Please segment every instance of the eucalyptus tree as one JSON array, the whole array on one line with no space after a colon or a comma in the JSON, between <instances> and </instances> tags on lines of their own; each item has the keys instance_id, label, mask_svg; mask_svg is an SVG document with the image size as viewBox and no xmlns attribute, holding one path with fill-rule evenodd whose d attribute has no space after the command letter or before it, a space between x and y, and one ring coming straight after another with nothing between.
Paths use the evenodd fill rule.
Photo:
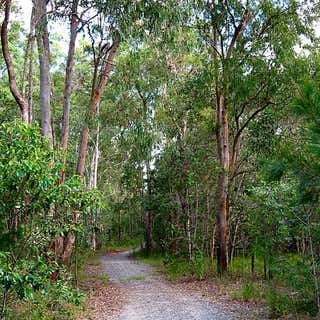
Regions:
<instances>
[{"instance_id":1,"label":"eucalyptus tree","mask_svg":"<svg viewBox=\"0 0 320 320\"><path fill-rule=\"evenodd\" d=\"M195 245L198 234L205 236L201 231L206 230L205 234L211 234L213 230L207 230L208 224L204 228L203 210L206 216L211 212L211 204L208 205L209 185L212 181L205 172L205 167L213 158L206 159L207 144L199 138L212 136L207 131L207 122L213 113L206 109L208 100L207 93L203 89L207 80L212 78L201 64L205 62L201 53L193 53L197 42L196 34L191 30L182 33L178 28L171 34L169 42L166 34L163 38L152 36L141 46L127 48L117 59L117 70L111 78L112 86L105 91L111 99L108 114L102 114L103 118L111 117L115 126L120 125L118 134L114 140L118 144L117 151L123 150L124 171L121 191L142 201L146 224L146 239L151 238L151 225L153 220L154 228L154 240L165 249L176 247L176 252L185 253L192 259L197 248L203 247L202 239L200 246ZM172 227L176 230L175 234L165 232ZM159 66L154 61L163 61ZM160 208L171 208L168 212ZM204 202L207 209L203 209L202 202ZM202 193L203 183L206 190ZM149 186L153 192L147 192ZM142 216L137 212L137 218Z\"/></svg>"},{"instance_id":2,"label":"eucalyptus tree","mask_svg":"<svg viewBox=\"0 0 320 320\"><path fill-rule=\"evenodd\" d=\"M50 98L51 94L50 73L50 46L48 28L47 5L47 0L33 0L33 13L30 18L35 21L31 24L31 26L34 22L36 35L38 51L39 63L40 97L41 125L43 135L47 137L53 146L53 140L51 122Z\"/></svg>"},{"instance_id":3,"label":"eucalyptus tree","mask_svg":"<svg viewBox=\"0 0 320 320\"><path fill-rule=\"evenodd\" d=\"M239 170L241 151L241 142L249 124L263 111L273 106L279 108L288 96L286 72L286 61L295 58L294 46L298 43L300 34L306 31L299 15L299 4L294 1L285 1L281 2L273 1L249 1L245 2L220 0L222 1L193 1L194 20L199 33L207 47L207 57L212 63L212 70L214 77L213 85L215 92L215 118L214 122L216 135L217 151L220 171L217 177L215 199L217 231L217 251L218 269L221 273L227 270L228 258L228 224L230 213L230 201L232 200L234 184Z\"/></svg>"},{"instance_id":4,"label":"eucalyptus tree","mask_svg":"<svg viewBox=\"0 0 320 320\"><path fill-rule=\"evenodd\" d=\"M1 76L0 95L0 102L1 122L5 121L9 121L15 118L21 118L21 112L14 97L11 92L10 86L8 85L9 79L5 60L2 53L0 59ZM23 26L16 20L11 19L10 28L7 39L10 51L10 55L15 58L12 61L14 70L16 77L17 87L20 88L20 76L22 72L21 66L23 65L24 50L24 46L23 33L24 33ZM21 87L21 94L23 97L23 91Z\"/></svg>"},{"instance_id":5,"label":"eucalyptus tree","mask_svg":"<svg viewBox=\"0 0 320 320\"><path fill-rule=\"evenodd\" d=\"M79 0L73 0L69 9L69 17L70 25L69 27L70 31L70 35L68 53L66 65L65 78L64 90L63 103L62 131L61 138L61 150L64 154L64 167L61 174L61 181L63 181L65 177L66 153L68 148L69 134L70 103L72 90L72 78L73 74L74 58L76 42L78 31L79 21L78 12Z\"/></svg>"},{"instance_id":6,"label":"eucalyptus tree","mask_svg":"<svg viewBox=\"0 0 320 320\"><path fill-rule=\"evenodd\" d=\"M210 130L205 121L213 115L207 108L208 101L212 101L209 92L213 93L206 83L212 81L212 77L207 71L207 63L203 54L195 50L198 46L196 33L192 30L180 30L175 32L173 41L163 46L162 60L166 62L166 70L163 82L161 99L156 110L156 126L164 137L163 150L156 161L156 185L158 200L172 209L167 213L157 209L155 210L164 217L159 218L159 222L164 224L163 228L172 231L158 242L166 243L165 247L174 252L186 254L190 260L194 260L195 252L204 246L197 246L197 235L201 233L204 237L212 231L203 232L203 228L200 232L202 218L201 212L206 212L207 199L199 194L205 193L209 183L201 169L202 164L205 168L208 162L204 154L209 151L207 147L207 138L212 139ZM170 173L168 177L164 170L168 170ZM165 193L161 199L161 189ZM165 186L159 186L160 180ZM159 203L159 208L163 207Z\"/></svg>"},{"instance_id":7,"label":"eucalyptus tree","mask_svg":"<svg viewBox=\"0 0 320 320\"><path fill-rule=\"evenodd\" d=\"M10 20L11 0L0 1L0 6L4 8L4 16L3 21L1 25L1 39L2 51L8 73L9 83L10 90L20 109L21 117L24 122L30 123L30 115L29 108L27 100L23 97L22 93L19 89L16 78L16 74L13 63L11 55L9 50L8 37L8 27Z\"/></svg>"},{"instance_id":8,"label":"eucalyptus tree","mask_svg":"<svg viewBox=\"0 0 320 320\"><path fill-rule=\"evenodd\" d=\"M117 63L116 56L121 48L121 43L124 49L128 45L142 44L143 39L150 34L155 34L169 25L171 26L169 17L175 16L176 11L167 11L167 3L161 2L145 1L133 3L129 1L112 1L108 3L100 2L96 3L97 16L88 24L87 29L91 42L91 48L88 48L92 58L93 64L93 70L92 85L89 106L82 132L77 167L77 174L84 177L85 171L85 163L88 149L89 135L89 129L93 127L94 120L97 118L97 108L100 103L107 83L113 69L113 65ZM146 98L142 95L137 83L134 89L140 91L139 100L147 108ZM100 109L103 114L103 102ZM150 160L145 160L148 168L148 164Z\"/></svg>"},{"instance_id":9,"label":"eucalyptus tree","mask_svg":"<svg viewBox=\"0 0 320 320\"><path fill-rule=\"evenodd\" d=\"M168 5L172 5L174 1L164 2L157 2L155 5L153 1L141 1L133 3L130 1L120 1L116 0L106 3L103 1L96 1L95 6L97 13L96 17L92 20L87 29L91 40L91 52L94 68L93 73L91 94L87 117L82 132L77 168L77 174L83 176L85 172L85 163L88 146L88 142L90 122L95 118L97 107L100 102L108 79L113 67L115 57L121 43L135 38L138 42L144 35L154 31L158 31L170 24L170 17L174 17L177 13L176 9L171 12L167 10Z\"/></svg>"}]
</instances>

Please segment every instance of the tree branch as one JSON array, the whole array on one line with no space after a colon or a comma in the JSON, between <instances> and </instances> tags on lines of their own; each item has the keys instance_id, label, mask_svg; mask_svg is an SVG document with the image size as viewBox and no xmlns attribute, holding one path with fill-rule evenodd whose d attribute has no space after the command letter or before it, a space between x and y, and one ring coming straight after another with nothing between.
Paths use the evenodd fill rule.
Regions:
<instances>
[{"instance_id":1,"label":"tree branch","mask_svg":"<svg viewBox=\"0 0 320 320\"><path fill-rule=\"evenodd\" d=\"M245 9L240 23L237 28L236 28L232 39L226 54L226 59L228 59L230 58L236 42L243 29L244 29L247 23L248 19L248 13L249 13L247 9Z\"/></svg>"},{"instance_id":2,"label":"tree branch","mask_svg":"<svg viewBox=\"0 0 320 320\"><path fill-rule=\"evenodd\" d=\"M247 127L251 120L252 120L261 112L266 109L269 105L274 104L268 99L270 98L266 97L266 102L261 107L257 109L249 116L245 122L236 133L233 140L232 150L232 154L230 163L230 167L232 175L234 175L234 168L236 161L238 150L238 146L241 135L245 128Z\"/></svg>"},{"instance_id":3,"label":"tree branch","mask_svg":"<svg viewBox=\"0 0 320 320\"><path fill-rule=\"evenodd\" d=\"M232 12L230 8L229 1L227 0L225 0L225 3L227 11L231 18L233 26L236 30L237 26L236 25L236 21L235 17Z\"/></svg>"},{"instance_id":4,"label":"tree branch","mask_svg":"<svg viewBox=\"0 0 320 320\"><path fill-rule=\"evenodd\" d=\"M258 90L255 95L249 98L244 102L243 101L242 106L240 111L237 115L236 113L236 122L238 122L240 118L243 113L246 106L247 105L251 102L256 100L260 94L266 87L267 83L265 81L262 85Z\"/></svg>"}]
</instances>

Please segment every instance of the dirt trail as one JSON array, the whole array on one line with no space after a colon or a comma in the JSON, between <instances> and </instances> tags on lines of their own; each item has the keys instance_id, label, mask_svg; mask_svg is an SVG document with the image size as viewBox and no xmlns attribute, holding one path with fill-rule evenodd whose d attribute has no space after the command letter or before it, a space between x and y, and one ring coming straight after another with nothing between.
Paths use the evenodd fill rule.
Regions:
<instances>
[{"instance_id":1,"label":"dirt trail","mask_svg":"<svg viewBox=\"0 0 320 320\"><path fill-rule=\"evenodd\" d=\"M116 320L226 320L239 319L236 315L227 310L225 306L207 301L203 300L199 294L187 292L173 287L168 283L157 273L155 269L146 264L142 264L130 258L130 251L125 252L115 253L106 255L102 257L103 268L109 277L111 281L121 286L125 287L128 293L128 300L124 305L119 316L114 319Z\"/></svg>"}]
</instances>

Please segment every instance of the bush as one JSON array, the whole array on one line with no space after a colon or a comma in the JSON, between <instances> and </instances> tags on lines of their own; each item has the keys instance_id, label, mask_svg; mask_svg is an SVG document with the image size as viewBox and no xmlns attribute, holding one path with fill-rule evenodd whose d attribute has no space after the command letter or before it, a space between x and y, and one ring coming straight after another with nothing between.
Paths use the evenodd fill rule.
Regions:
<instances>
[{"instance_id":1,"label":"bush","mask_svg":"<svg viewBox=\"0 0 320 320\"><path fill-rule=\"evenodd\" d=\"M12 310L12 318L16 319L19 312L25 312L24 305L32 305L34 316L25 316L25 319L37 319L39 313L39 319L46 319L47 314L60 314L55 319L62 319L64 311L71 308L64 308L65 303L75 305L80 304L83 296L73 289L71 285L72 281L64 270L57 265L54 254L50 249L53 237L57 234L66 235L71 229L75 232L81 231L81 225L73 225L73 210L84 211L95 199L95 194L88 192L83 192L81 183L76 177L72 177L63 184L58 183L62 166L60 154L52 150L46 138L41 135L40 129L36 126L31 126L20 121L10 123L1 123L0 128L0 289L2 310L0 310L0 319L5 315L10 316L10 305L18 301L24 311L16 309ZM51 280L53 273L59 274L59 279L56 283Z\"/></svg>"}]
</instances>

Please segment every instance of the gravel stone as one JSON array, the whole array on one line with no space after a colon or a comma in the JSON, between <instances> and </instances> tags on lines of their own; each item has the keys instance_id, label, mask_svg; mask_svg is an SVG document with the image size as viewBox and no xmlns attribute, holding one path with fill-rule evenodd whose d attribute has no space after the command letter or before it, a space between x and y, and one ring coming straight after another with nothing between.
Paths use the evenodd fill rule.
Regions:
<instances>
[{"instance_id":1,"label":"gravel stone","mask_svg":"<svg viewBox=\"0 0 320 320\"><path fill-rule=\"evenodd\" d=\"M130 258L130 251L114 253L106 255L101 258L105 270L111 281L125 287L128 293L128 299L119 315L114 319L121 320L226 320L239 319L235 314L227 310L225 306L201 299L200 295L188 293L172 286L164 280L155 269L148 265L140 263Z\"/></svg>"}]
</instances>

